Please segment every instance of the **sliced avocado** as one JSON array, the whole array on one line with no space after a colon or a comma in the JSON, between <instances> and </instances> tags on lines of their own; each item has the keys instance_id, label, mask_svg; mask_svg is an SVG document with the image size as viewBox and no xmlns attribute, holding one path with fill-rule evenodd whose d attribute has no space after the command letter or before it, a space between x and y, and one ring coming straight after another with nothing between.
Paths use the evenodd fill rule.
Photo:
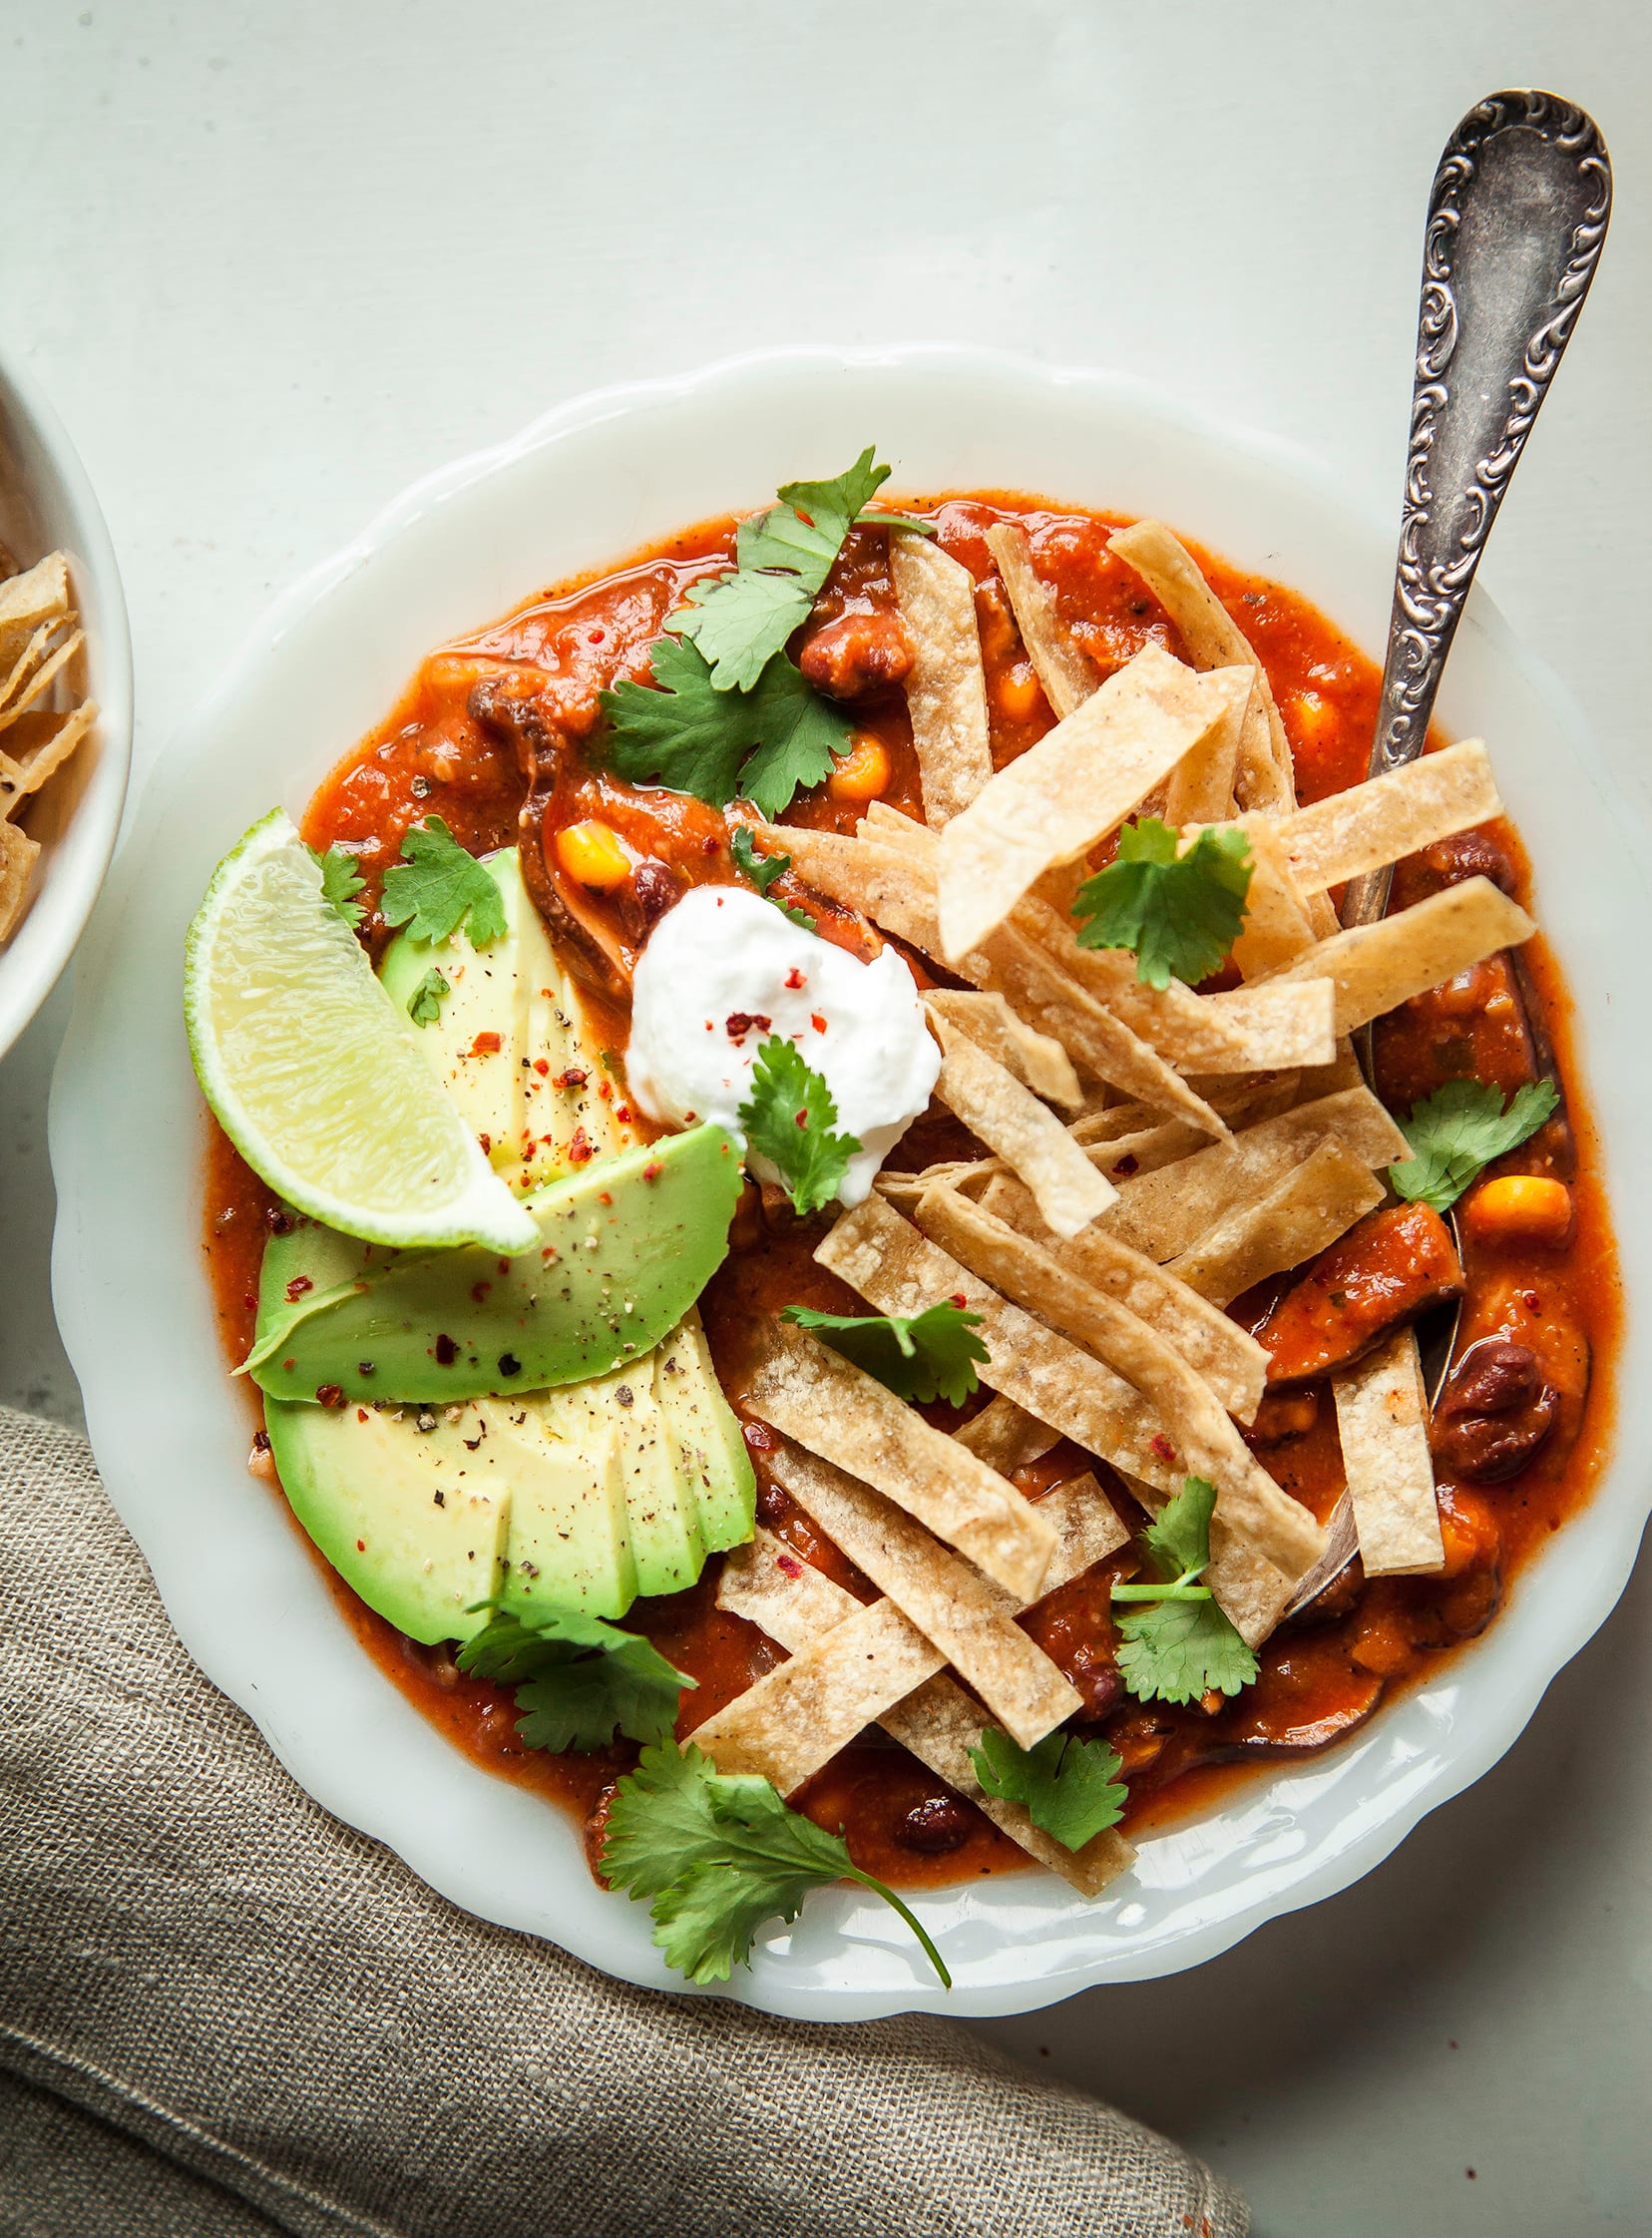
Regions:
<instances>
[{"instance_id":1,"label":"sliced avocado","mask_svg":"<svg viewBox=\"0 0 1652 2238\"><path fill-rule=\"evenodd\" d=\"M588 1381L552 1395L570 1419L594 1426L618 1425L630 1540L639 1593L650 1594L677 1592L694 1583L703 1567L706 1552L692 1490L678 1468L677 1443L654 1389L655 1360L651 1355L600 1379Z\"/></svg>"},{"instance_id":2,"label":"sliced avocado","mask_svg":"<svg viewBox=\"0 0 1652 2238\"><path fill-rule=\"evenodd\" d=\"M640 1358L677 1324L726 1253L728 1228L740 1187L739 1157L727 1131L709 1123L586 1166L527 1198L545 1238L541 1249L506 1260L477 1247L397 1253L351 1280L290 1297L291 1283L264 1283L257 1331L246 1366L264 1392L280 1398L370 1400L381 1397L448 1403L515 1388L529 1391L572 1383Z\"/></svg>"},{"instance_id":3,"label":"sliced avocado","mask_svg":"<svg viewBox=\"0 0 1652 2238\"><path fill-rule=\"evenodd\" d=\"M620 1616L635 1598L639 1583L630 1545L620 1426L594 1416L575 1418L554 1392L519 1402L501 1398L483 1403L495 1464L512 1486L503 1603L522 1615L539 1606L573 1607L607 1617Z\"/></svg>"},{"instance_id":4,"label":"sliced avocado","mask_svg":"<svg viewBox=\"0 0 1652 2238\"><path fill-rule=\"evenodd\" d=\"M592 1156L634 1144L636 1129L615 1119L615 1096L599 1066L602 1032L557 960L539 913L526 891L514 847L482 858L501 892L507 930L484 949L475 948L464 930L439 943L420 942L403 933L391 942L377 968L383 985L403 1009L432 968L440 972L449 987L434 1019L420 1030L419 1044L503 1177L524 1194Z\"/></svg>"},{"instance_id":5,"label":"sliced avocado","mask_svg":"<svg viewBox=\"0 0 1652 2238\"><path fill-rule=\"evenodd\" d=\"M677 1445L679 1474L694 1491L703 1541L708 1552L721 1552L752 1540L755 1522L755 1477L740 1426L724 1396L705 1341L697 1310L692 1307L675 1330L656 1350L655 1386Z\"/></svg>"},{"instance_id":6,"label":"sliced avocado","mask_svg":"<svg viewBox=\"0 0 1652 2238\"><path fill-rule=\"evenodd\" d=\"M470 1610L499 1593L512 1499L510 1484L495 1467L480 1409L465 1406L452 1424L432 1410L346 1406L339 1409L270 1400L264 1419L278 1476L292 1510L324 1558L366 1603L407 1635L425 1642L469 1637L487 1618Z\"/></svg>"}]
</instances>

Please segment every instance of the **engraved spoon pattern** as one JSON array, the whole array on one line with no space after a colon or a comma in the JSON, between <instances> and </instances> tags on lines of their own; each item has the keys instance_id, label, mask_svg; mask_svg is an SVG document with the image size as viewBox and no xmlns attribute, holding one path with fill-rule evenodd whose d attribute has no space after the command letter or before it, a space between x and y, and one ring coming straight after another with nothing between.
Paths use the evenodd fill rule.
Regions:
<instances>
[{"instance_id":1,"label":"engraved spoon pattern","mask_svg":"<svg viewBox=\"0 0 1652 2238\"><path fill-rule=\"evenodd\" d=\"M1544 91L1517 89L1492 94L1469 111L1446 145L1431 195L1426 232L1412 419L1391 623L1377 729L1368 774L1375 778L1422 754L1442 674L1484 545L1593 278L1612 208L1611 167L1600 132L1585 111ZM1286 1614L1299 1609L1344 1569L1358 1550L1351 1501L1345 1492L1329 1520L1327 1552L1299 1583ZM1372 923L1387 909L1393 871L1386 867L1349 882L1341 917L1346 927Z\"/></svg>"}]
</instances>

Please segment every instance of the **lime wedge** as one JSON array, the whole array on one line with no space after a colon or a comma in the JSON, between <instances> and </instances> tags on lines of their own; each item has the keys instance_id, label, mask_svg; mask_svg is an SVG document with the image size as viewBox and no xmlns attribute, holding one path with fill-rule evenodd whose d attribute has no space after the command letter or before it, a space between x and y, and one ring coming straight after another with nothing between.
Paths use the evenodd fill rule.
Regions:
<instances>
[{"instance_id":1,"label":"lime wedge","mask_svg":"<svg viewBox=\"0 0 1652 2238\"><path fill-rule=\"evenodd\" d=\"M481 1244L510 1255L540 1241L535 1221L496 1173L418 1045L415 1031L373 974L367 955L323 893L317 864L284 811L275 810L254 826L216 868L186 944L185 1015L194 1067L206 1100L235 1147L262 1178L300 1211L350 1235L392 1247Z\"/></svg>"}]
</instances>

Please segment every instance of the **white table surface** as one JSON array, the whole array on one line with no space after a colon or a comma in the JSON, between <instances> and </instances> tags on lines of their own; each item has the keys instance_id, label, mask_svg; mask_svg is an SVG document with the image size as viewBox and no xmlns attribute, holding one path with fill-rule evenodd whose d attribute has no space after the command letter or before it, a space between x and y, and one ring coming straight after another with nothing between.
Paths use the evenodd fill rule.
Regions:
<instances>
[{"instance_id":1,"label":"white table surface","mask_svg":"<svg viewBox=\"0 0 1652 2238\"><path fill-rule=\"evenodd\" d=\"M434 0L0 1L0 310L6 338L51 392L101 493L124 569L136 643L141 773L272 592L339 544L409 479L591 386L792 341L1004 341L1052 359L1113 365L1319 453L1379 502L1395 501L1406 421L1423 208L1442 140L1475 97L1509 83L1542 83L1591 107L1614 152L1619 206L1599 280L1483 572L1509 618L1567 679L1643 803L1652 801L1644 743L1652 316L1652 18L1636 0L1410 0L1331 8L1322 1L853 0L437 6ZM1646 1568L1496 1773L1432 1819L1367 1883L1175 1981L1087 1996L981 2032L1170 2130L1248 2190L1263 2238L1645 2232L1652 2222L1647 1996L1652 1987L1652 1581ZM0 1398L76 1420L79 1400L50 1318L44 1096L65 1009L62 991L0 1070Z\"/></svg>"}]
</instances>

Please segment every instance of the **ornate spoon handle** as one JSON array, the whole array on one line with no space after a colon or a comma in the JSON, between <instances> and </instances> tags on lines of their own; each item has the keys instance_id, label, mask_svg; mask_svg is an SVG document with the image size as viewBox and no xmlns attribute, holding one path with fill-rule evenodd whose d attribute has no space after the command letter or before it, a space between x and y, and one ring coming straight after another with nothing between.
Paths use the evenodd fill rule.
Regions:
<instances>
[{"instance_id":1,"label":"ornate spoon handle","mask_svg":"<svg viewBox=\"0 0 1652 2238\"><path fill-rule=\"evenodd\" d=\"M1377 777L1421 754L1441 676L1482 549L1592 279L1607 228L1612 193L1610 162L1598 129L1584 111L1543 91L1512 89L1485 98L1464 117L1444 150L1429 205L1410 445L1387 660L1369 774ZM1351 883L1343 908L1345 926L1374 922L1386 909L1391 875L1386 869Z\"/></svg>"}]
</instances>

